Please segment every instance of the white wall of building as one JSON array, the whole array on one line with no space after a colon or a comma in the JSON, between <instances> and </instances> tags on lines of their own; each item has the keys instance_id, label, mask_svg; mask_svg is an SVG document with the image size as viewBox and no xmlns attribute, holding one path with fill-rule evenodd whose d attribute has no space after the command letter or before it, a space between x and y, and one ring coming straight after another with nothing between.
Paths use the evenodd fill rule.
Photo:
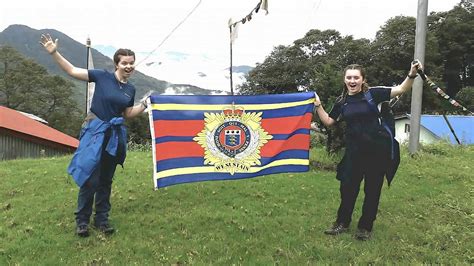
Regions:
<instances>
[{"instance_id":1,"label":"white wall of building","mask_svg":"<svg viewBox=\"0 0 474 266\"><path fill-rule=\"evenodd\" d=\"M409 139L410 131L409 133L410 125L410 120L407 118L400 118L402 119L397 119L395 122L395 137L399 143L408 143ZM432 133L421 125L420 126L420 143L426 144L430 144L442 140L438 138Z\"/></svg>"}]
</instances>

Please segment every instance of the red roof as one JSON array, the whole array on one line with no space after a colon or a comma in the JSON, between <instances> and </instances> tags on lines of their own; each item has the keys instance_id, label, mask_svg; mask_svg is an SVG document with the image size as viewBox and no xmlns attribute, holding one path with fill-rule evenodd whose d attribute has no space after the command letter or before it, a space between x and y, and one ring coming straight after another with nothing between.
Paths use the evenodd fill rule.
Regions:
<instances>
[{"instance_id":1,"label":"red roof","mask_svg":"<svg viewBox=\"0 0 474 266\"><path fill-rule=\"evenodd\" d=\"M77 139L70 136L50 127L32 119L26 116L15 110L2 106L0 106L0 128L4 128L25 134L38 138L65 145L70 147L77 148L79 143Z\"/></svg>"}]
</instances>

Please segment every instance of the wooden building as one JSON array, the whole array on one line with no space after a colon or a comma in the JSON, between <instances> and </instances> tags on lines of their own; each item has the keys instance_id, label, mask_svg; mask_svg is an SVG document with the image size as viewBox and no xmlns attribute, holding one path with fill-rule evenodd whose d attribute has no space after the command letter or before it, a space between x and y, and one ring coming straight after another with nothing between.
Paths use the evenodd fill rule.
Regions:
<instances>
[{"instance_id":1,"label":"wooden building","mask_svg":"<svg viewBox=\"0 0 474 266\"><path fill-rule=\"evenodd\" d=\"M0 160L6 160L24 158L32 158L45 157L69 154L74 152L78 146L79 142L76 138L74 138L48 126L29 117L15 110L0 105Z\"/></svg>"}]
</instances>

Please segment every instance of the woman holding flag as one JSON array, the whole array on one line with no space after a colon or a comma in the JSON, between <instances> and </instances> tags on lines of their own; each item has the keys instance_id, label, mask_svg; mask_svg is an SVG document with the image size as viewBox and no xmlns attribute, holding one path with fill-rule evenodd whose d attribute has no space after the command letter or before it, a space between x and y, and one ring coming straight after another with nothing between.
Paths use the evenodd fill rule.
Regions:
<instances>
[{"instance_id":1,"label":"woman holding flag","mask_svg":"<svg viewBox=\"0 0 474 266\"><path fill-rule=\"evenodd\" d=\"M95 200L95 209L94 226L103 233L108 234L114 233L114 229L110 226L108 216L111 208L110 199L112 181L117 164L123 165L126 154L127 133L124 124L124 118L132 118L142 113L146 108L145 98L139 104L134 106L135 88L128 80L134 71L135 56L134 52L128 49L118 49L114 56L115 69L113 73L103 70L78 68L73 65L58 52L58 38L54 42L50 35L41 35L41 43L45 49L65 72L72 77L82 81L95 82L95 89L90 110L81 129L80 143L68 168L68 173L71 174L80 188L78 196L78 206L75 213L77 226L76 233L83 238L89 236L89 222Z\"/></svg>"},{"instance_id":2,"label":"woman holding flag","mask_svg":"<svg viewBox=\"0 0 474 266\"><path fill-rule=\"evenodd\" d=\"M345 121L347 125L345 136L345 154L337 169L337 179L341 181L340 186L340 196L341 200L335 223L325 233L331 235L336 235L348 231L354 207L359 192L361 180L364 180L364 190L365 196L362 209L362 215L359 220L355 237L359 240L368 240L371 236L373 225L376 218L384 175L386 176L389 184L394 175L399 162L398 143L394 143L394 136L381 127L380 114L376 109L378 104L400 95L410 89L417 74L417 69L423 67L418 61L414 61L411 66L406 78L400 85L392 87L377 87L369 88L366 82L366 72L360 65L349 65L344 71L344 87L342 95L339 97L332 110L328 114L324 109L318 96L315 101L316 112L324 126L331 126L340 121Z\"/></svg>"}]
</instances>

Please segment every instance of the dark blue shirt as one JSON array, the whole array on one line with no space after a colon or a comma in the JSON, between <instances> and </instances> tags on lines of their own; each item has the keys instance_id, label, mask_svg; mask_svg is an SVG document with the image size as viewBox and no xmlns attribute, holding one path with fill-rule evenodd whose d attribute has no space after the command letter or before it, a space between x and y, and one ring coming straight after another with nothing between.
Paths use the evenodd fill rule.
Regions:
<instances>
[{"instance_id":1,"label":"dark blue shirt","mask_svg":"<svg viewBox=\"0 0 474 266\"><path fill-rule=\"evenodd\" d=\"M109 121L115 117L122 117L122 113L127 107L131 107L134 103L135 91L136 91L134 86L128 83L125 84L118 81L114 74L105 70L94 69L88 70L89 80L91 82L95 82L95 89L91 105L91 111L100 119L104 121Z\"/></svg>"},{"instance_id":2,"label":"dark blue shirt","mask_svg":"<svg viewBox=\"0 0 474 266\"><path fill-rule=\"evenodd\" d=\"M330 111L329 116L333 119L346 122L346 143L355 143L361 145L369 144L374 132L380 128L379 119L378 114L371 109L362 91L354 95L347 95L345 101L337 101L332 110ZM374 87L369 89L369 90L376 105L382 102L390 100L391 87Z\"/></svg>"}]
</instances>

